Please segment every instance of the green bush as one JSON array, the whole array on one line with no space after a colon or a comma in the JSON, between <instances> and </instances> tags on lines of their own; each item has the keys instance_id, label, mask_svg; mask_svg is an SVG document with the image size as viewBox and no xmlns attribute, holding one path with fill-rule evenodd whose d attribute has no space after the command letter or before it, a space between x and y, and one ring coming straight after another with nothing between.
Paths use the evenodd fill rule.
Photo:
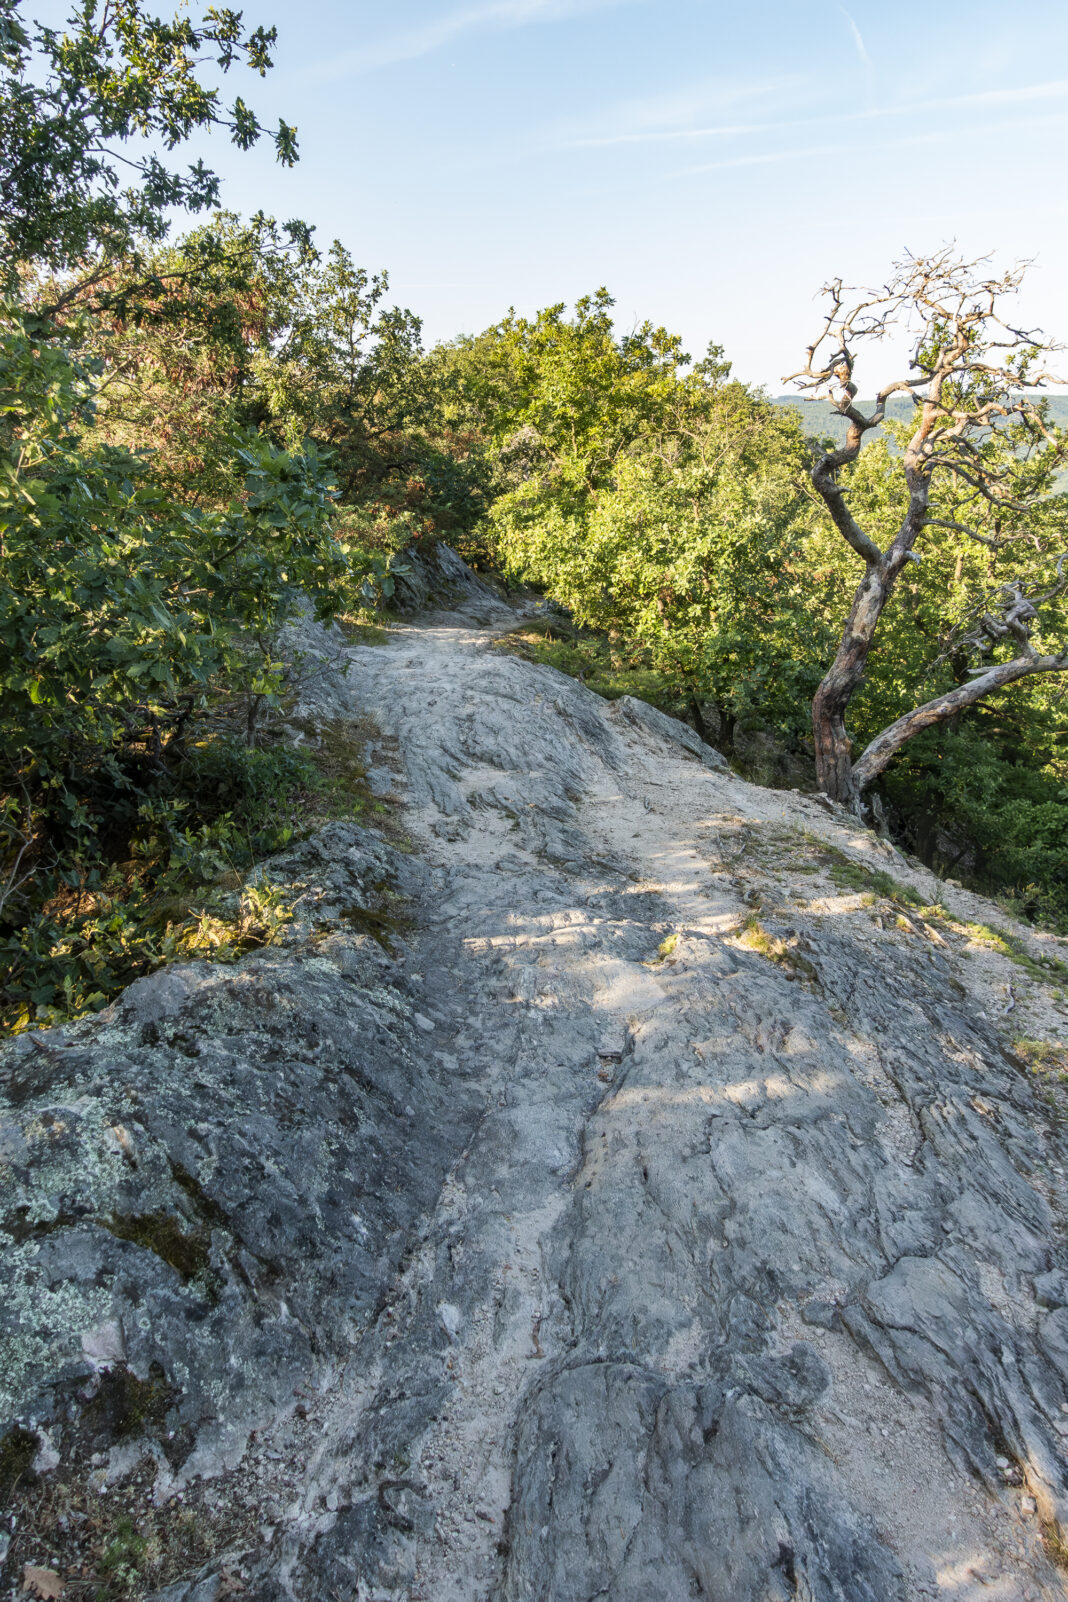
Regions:
<instances>
[{"instance_id":1,"label":"green bush","mask_svg":"<svg viewBox=\"0 0 1068 1602\"><path fill-rule=\"evenodd\" d=\"M154 483L145 460L106 446L83 448L77 428L94 395L94 377L25 313L9 304L0 309L0 875L0 916L34 898L33 881L64 874L72 858L85 857L173 765L195 716L221 694L277 700L282 671L271 650L274 634L298 591L314 596L321 616L340 605L348 565L332 534L332 505L325 475L313 449L295 456L251 435L233 444L244 474L243 495L221 511L194 511L171 502Z\"/></svg>"},{"instance_id":2,"label":"green bush","mask_svg":"<svg viewBox=\"0 0 1068 1602\"><path fill-rule=\"evenodd\" d=\"M217 739L192 749L172 771L155 777L153 794L140 790L127 795L124 827L113 826L106 840L100 831L81 852L71 845L49 872L40 871L0 924L0 1025L11 1030L80 1014L106 1004L122 987L173 957L208 954L225 959L272 939L286 913L269 890L239 892L241 877L251 866L292 839L303 798L320 787L319 775L307 755L279 745L253 750L233 739Z\"/></svg>"},{"instance_id":3,"label":"green bush","mask_svg":"<svg viewBox=\"0 0 1068 1602\"><path fill-rule=\"evenodd\" d=\"M97 376L31 314L8 303L0 309L0 957L5 1022L13 1027L98 1006L133 978L190 945L195 920L192 900L203 888L280 844L285 831L273 821L279 798L312 781L308 762L287 751L262 751L197 732L209 707L276 703L284 686L272 641L296 596L312 596L321 617L343 605L351 567L333 536L334 511L326 474L313 449L287 453L252 434L231 441L242 490L226 507L195 510L177 503L155 482L147 458L84 438ZM260 927L243 914L248 939Z\"/></svg>"}]
</instances>

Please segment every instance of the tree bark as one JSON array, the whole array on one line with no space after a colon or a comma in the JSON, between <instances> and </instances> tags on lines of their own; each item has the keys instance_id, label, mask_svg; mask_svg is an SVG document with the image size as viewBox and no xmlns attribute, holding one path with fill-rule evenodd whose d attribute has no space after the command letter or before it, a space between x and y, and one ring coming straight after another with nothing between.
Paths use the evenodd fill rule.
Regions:
<instances>
[{"instance_id":1,"label":"tree bark","mask_svg":"<svg viewBox=\"0 0 1068 1602\"><path fill-rule=\"evenodd\" d=\"M811 707L817 782L824 794L846 806L857 808L862 787L856 781L845 723L847 708L864 675L866 663L882 613L904 566L909 560L927 511L927 484L922 481L914 486L909 511L892 545L885 554L873 546L874 554L867 557L866 571L858 587L835 659L817 690Z\"/></svg>"},{"instance_id":2,"label":"tree bark","mask_svg":"<svg viewBox=\"0 0 1068 1602\"><path fill-rule=\"evenodd\" d=\"M817 689L812 706L812 716L817 784L825 794L846 806L855 806L859 797L854 778L849 739L846 731L845 716L850 700L861 680L877 623L890 591L880 564L878 568L870 567L859 587L834 662Z\"/></svg>"},{"instance_id":3,"label":"tree bark","mask_svg":"<svg viewBox=\"0 0 1068 1602\"><path fill-rule=\"evenodd\" d=\"M867 419L851 403L842 411L849 424L845 446L825 456L812 471L812 481L840 534L865 563L865 573L858 587L836 656L814 697L812 711L817 784L831 798L856 810L860 793L854 777L845 717L849 703L861 681L879 620L902 569L910 559L929 510L929 478L920 468L918 456L927 423L919 426L905 455L904 468L910 496L908 511L890 547L885 552L856 524L837 478L838 472L858 456L867 430L881 423L888 391L880 395L873 416Z\"/></svg>"}]
</instances>

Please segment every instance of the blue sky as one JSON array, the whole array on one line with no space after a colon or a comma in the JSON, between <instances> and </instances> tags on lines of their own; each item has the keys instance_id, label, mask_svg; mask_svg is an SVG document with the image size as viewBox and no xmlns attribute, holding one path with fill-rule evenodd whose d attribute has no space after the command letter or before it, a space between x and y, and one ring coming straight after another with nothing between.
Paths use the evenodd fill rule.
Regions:
<instances>
[{"instance_id":1,"label":"blue sky","mask_svg":"<svg viewBox=\"0 0 1068 1602\"><path fill-rule=\"evenodd\" d=\"M396 299L422 314L429 340L475 331L514 305L523 312L608 285L622 326L649 317L681 332L696 355L713 339L725 345L739 375L779 390L815 329L814 291L833 273L858 282L881 280L904 249L925 250L955 238L964 251L1036 259L1019 315L1068 339L1068 198L1064 186L1068 120L1068 4L1063 0L899 0L890 7L800 0L398 0L387 6L324 0L246 2L246 16L279 26L278 67L247 96L266 118L283 114L298 125L303 160L291 174L278 171L265 151L244 156L213 143L211 153L233 209L305 216L324 242L338 235L368 269L388 268Z\"/></svg>"}]
</instances>

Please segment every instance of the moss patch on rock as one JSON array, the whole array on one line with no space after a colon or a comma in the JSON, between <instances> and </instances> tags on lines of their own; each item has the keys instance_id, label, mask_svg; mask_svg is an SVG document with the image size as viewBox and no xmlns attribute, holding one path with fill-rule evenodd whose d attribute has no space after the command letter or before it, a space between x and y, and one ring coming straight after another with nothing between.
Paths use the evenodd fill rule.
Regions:
<instances>
[{"instance_id":1,"label":"moss patch on rock","mask_svg":"<svg viewBox=\"0 0 1068 1602\"><path fill-rule=\"evenodd\" d=\"M31 1475L33 1462L38 1448L38 1437L33 1433L17 1426L7 1432L0 1441L0 1496L7 1498L19 1483Z\"/></svg>"},{"instance_id":2,"label":"moss patch on rock","mask_svg":"<svg viewBox=\"0 0 1068 1602\"><path fill-rule=\"evenodd\" d=\"M151 1213L136 1215L115 1215L98 1220L116 1238L131 1242L151 1251L176 1271L185 1284L207 1270L210 1254L210 1232L202 1226L188 1232L182 1229L180 1220L172 1214L159 1210Z\"/></svg>"}]
</instances>

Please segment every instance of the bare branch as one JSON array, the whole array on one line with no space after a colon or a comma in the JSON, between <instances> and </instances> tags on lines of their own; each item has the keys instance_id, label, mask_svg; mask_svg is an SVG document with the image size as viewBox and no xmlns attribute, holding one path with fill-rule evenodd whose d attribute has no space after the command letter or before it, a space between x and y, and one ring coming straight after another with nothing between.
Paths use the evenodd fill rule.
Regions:
<instances>
[{"instance_id":1,"label":"bare branch","mask_svg":"<svg viewBox=\"0 0 1068 1602\"><path fill-rule=\"evenodd\" d=\"M1021 583L1007 584L987 600L960 643L984 655L1007 643L1014 660L978 668L969 683L909 714L883 733L854 768L844 716L864 670L883 610L906 563L920 559L915 545L926 528L944 528L999 553L1021 533L987 535L960 516L962 507L985 505L1016 518L1030 511L1048 488L1051 472L1068 454L1068 439L1045 419L1035 393L1055 378L1044 359L1057 345L1006 320L999 307L1021 286L1024 263L997 274L986 257L961 261L948 246L930 256L906 256L882 288L858 292L837 279L826 286L823 325L793 380L799 389L826 399L846 424L845 443L822 454L810 476L837 530L866 565L836 655L813 700L813 726L819 783L825 791L850 805L910 735L1014 679L1036 671L1060 671L1068 656L1041 656L1031 641L1042 601ZM896 534L884 552L852 514L838 477L857 458L868 436L885 422L888 403L895 394L908 394L913 402L912 431L900 460L909 502ZM907 373L881 385L870 408L858 402L857 353L864 341L879 341L899 326L914 331L915 342ZM945 505L932 505L932 495L944 485Z\"/></svg>"},{"instance_id":2,"label":"bare branch","mask_svg":"<svg viewBox=\"0 0 1068 1602\"><path fill-rule=\"evenodd\" d=\"M968 706L1022 678L1034 675L1068 671L1068 647L1059 654L1040 656L1032 651L1008 662L992 665L968 683L931 700L897 720L871 742L852 769L858 793L867 787L888 765L894 756L909 739L926 728L947 722Z\"/></svg>"}]
</instances>

